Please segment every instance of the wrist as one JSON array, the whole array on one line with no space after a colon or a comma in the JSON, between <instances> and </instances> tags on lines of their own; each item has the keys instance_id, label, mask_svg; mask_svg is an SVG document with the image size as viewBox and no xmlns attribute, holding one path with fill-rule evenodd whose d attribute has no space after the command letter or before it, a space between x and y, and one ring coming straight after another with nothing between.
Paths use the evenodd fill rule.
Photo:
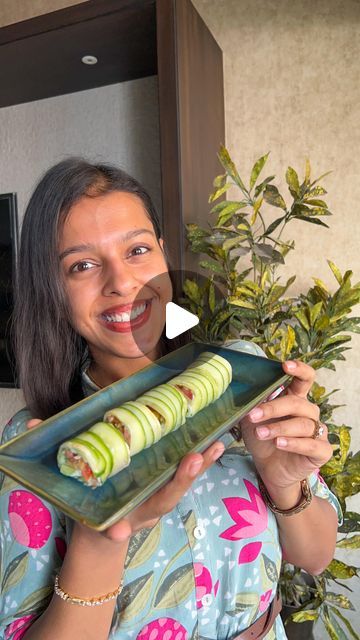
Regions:
<instances>
[{"instance_id":1,"label":"wrist","mask_svg":"<svg viewBox=\"0 0 360 640\"><path fill-rule=\"evenodd\" d=\"M273 487L264 484L262 478L258 475L259 490L266 504L276 515L285 516L289 516L294 515L304 510L311 503L312 497L312 492L308 480L304 479L295 484L285 488Z\"/></svg>"},{"instance_id":2,"label":"wrist","mask_svg":"<svg viewBox=\"0 0 360 640\"><path fill-rule=\"evenodd\" d=\"M298 481L286 487L280 487L266 481L267 482L262 481L270 498L275 505L280 509L290 509L294 507L299 501L301 499L302 493L300 481Z\"/></svg>"}]
</instances>

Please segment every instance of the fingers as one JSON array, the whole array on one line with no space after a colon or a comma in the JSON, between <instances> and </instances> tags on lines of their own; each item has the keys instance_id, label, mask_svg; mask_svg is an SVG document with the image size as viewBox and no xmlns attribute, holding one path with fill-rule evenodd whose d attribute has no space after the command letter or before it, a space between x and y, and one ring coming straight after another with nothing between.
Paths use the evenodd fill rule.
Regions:
<instances>
[{"instance_id":1,"label":"fingers","mask_svg":"<svg viewBox=\"0 0 360 640\"><path fill-rule=\"evenodd\" d=\"M297 416L298 419L305 418L312 420L318 420L320 413L318 406L304 398L297 395L291 395L289 396L282 396L268 402L263 403L252 410L248 415L248 419L253 423L266 422L266 421L277 422L278 420L286 418L290 416Z\"/></svg>"},{"instance_id":2,"label":"fingers","mask_svg":"<svg viewBox=\"0 0 360 640\"><path fill-rule=\"evenodd\" d=\"M300 418L294 418L285 420L267 425L261 425L255 428L257 439L263 440L280 439L289 438L293 437L298 438L313 438L316 422L312 418L302 417ZM325 424L322 424L322 435L317 438L318 439L327 440L327 428Z\"/></svg>"},{"instance_id":3,"label":"fingers","mask_svg":"<svg viewBox=\"0 0 360 640\"><path fill-rule=\"evenodd\" d=\"M295 395L306 398L312 386L315 379L315 372L313 368L303 362L297 361L288 361L283 363L283 368L285 372L295 377L287 388L287 392L293 393Z\"/></svg>"},{"instance_id":4,"label":"fingers","mask_svg":"<svg viewBox=\"0 0 360 640\"><path fill-rule=\"evenodd\" d=\"M38 419L30 419L27 423L27 428L29 429L33 428L42 422L42 420Z\"/></svg>"},{"instance_id":5,"label":"fingers","mask_svg":"<svg viewBox=\"0 0 360 640\"><path fill-rule=\"evenodd\" d=\"M296 454L307 457L311 464L316 467L320 467L326 463L331 458L333 453L333 449L326 436L323 435L319 438L315 439L307 437L287 437L281 436L276 438L276 445L278 449L282 449L294 454Z\"/></svg>"}]
</instances>

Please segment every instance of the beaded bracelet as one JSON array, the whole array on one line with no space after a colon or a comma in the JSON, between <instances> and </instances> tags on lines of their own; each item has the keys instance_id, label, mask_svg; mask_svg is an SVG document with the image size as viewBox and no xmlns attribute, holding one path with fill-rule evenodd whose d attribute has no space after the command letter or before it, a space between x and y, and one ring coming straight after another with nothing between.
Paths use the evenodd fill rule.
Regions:
<instances>
[{"instance_id":1,"label":"beaded bracelet","mask_svg":"<svg viewBox=\"0 0 360 640\"><path fill-rule=\"evenodd\" d=\"M91 607L98 606L115 599L121 593L123 585L123 581L121 581L120 585L113 591L105 595L88 599L79 597L73 596L66 592L60 587L59 582L59 576L56 574L54 586L54 591L56 595L66 602L72 604Z\"/></svg>"}]
</instances>

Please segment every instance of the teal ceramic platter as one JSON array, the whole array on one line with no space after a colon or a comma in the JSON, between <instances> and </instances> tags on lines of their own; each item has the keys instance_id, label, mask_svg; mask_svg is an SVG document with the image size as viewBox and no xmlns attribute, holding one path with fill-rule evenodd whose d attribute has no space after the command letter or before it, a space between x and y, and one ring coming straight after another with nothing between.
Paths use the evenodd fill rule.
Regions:
<instances>
[{"instance_id":1,"label":"teal ceramic platter","mask_svg":"<svg viewBox=\"0 0 360 640\"><path fill-rule=\"evenodd\" d=\"M231 349L203 343L190 343L156 361L139 372L107 387L43 422L39 426L20 435L0 447L0 470L55 506L72 518L98 530L103 530L131 511L170 479L184 455L191 451L201 452L233 426L254 407L282 385L286 386L291 378L284 374L281 363ZM103 417L105 411L137 397L147 390L168 380L187 367L203 351L212 351L228 359L233 368L233 381L224 394L216 401L191 418L178 430L167 435L151 447L133 456L130 465L96 489L86 487L76 480L60 474L56 461L57 450L62 442L78 434Z\"/></svg>"}]
</instances>

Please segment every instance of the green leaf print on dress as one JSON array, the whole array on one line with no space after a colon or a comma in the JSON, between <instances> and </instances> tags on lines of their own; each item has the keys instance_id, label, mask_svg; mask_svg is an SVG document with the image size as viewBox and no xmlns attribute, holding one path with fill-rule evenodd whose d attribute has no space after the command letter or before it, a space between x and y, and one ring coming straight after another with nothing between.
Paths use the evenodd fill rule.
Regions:
<instances>
[{"instance_id":1,"label":"green leaf print on dress","mask_svg":"<svg viewBox=\"0 0 360 640\"><path fill-rule=\"evenodd\" d=\"M155 552L159 544L161 533L161 520L151 529L144 529L135 534L131 539L129 544L127 556L125 564L125 569L131 568L132 569L136 568L147 561Z\"/></svg>"},{"instance_id":2,"label":"green leaf print on dress","mask_svg":"<svg viewBox=\"0 0 360 640\"><path fill-rule=\"evenodd\" d=\"M133 619L147 606L152 586L154 574L153 570L125 586L121 594L118 599L119 605L119 609L118 620L124 621Z\"/></svg>"},{"instance_id":3,"label":"green leaf print on dress","mask_svg":"<svg viewBox=\"0 0 360 640\"><path fill-rule=\"evenodd\" d=\"M178 605L187 598L192 592L194 588L194 581L193 564L189 563L178 568L169 575L165 579L161 584L156 594L154 605L155 609L176 607Z\"/></svg>"},{"instance_id":4,"label":"green leaf print on dress","mask_svg":"<svg viewBox=\"0 0 360 640\"><path fill-rule=\"evenodd\" d=\"M1 589L1 593L4 594L18 584L23 578L27 570L28 566L29 558L28 559L29 553L25 551L14 558L11 562L6 568L4 576L2 580Z\"/></svg>"}]
</instances>

